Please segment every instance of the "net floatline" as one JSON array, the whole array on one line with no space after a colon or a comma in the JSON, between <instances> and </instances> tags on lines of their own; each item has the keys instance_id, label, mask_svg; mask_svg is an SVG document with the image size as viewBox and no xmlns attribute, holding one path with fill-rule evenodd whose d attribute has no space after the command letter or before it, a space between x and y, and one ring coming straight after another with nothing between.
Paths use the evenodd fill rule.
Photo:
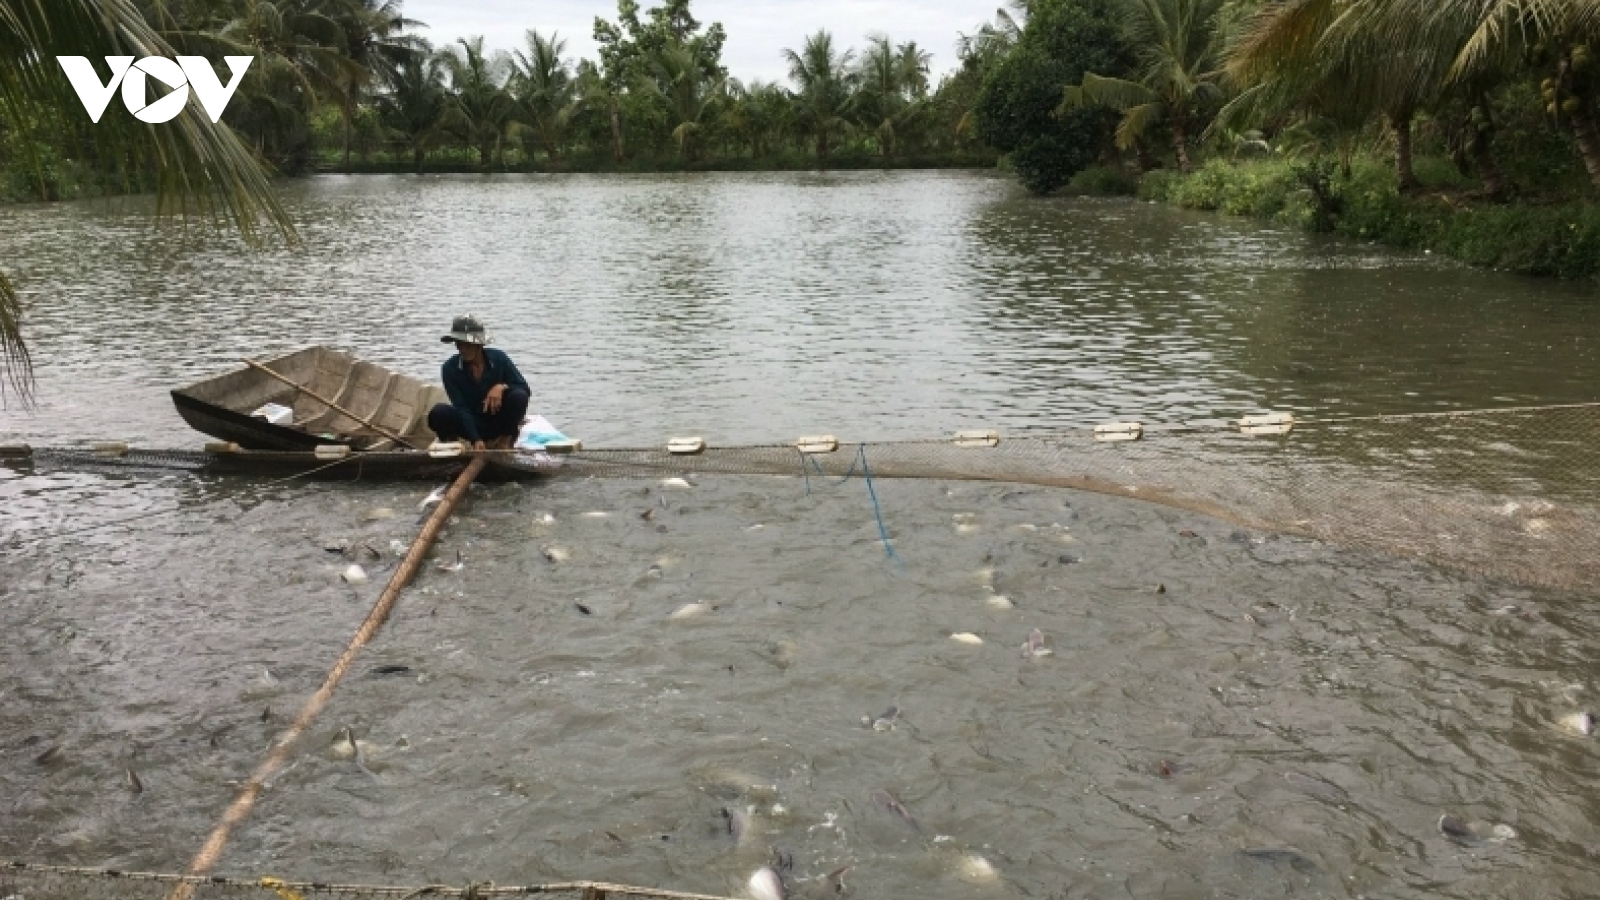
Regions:
<instances>
[{"instance_id":1,"label":"net floatline","mask_svg":"<svg viewBox=\"0 0 1600 900\"><path fill-rule=\"evenodd\" d=\"M232 898L236 900L322 900L333 897L396 900L429 897L461 898L465 900L522 895L568 895L590 900L610 898L654 898L658 900L729 900L725 897L589 881L557 882L505 887L486 881L457 886L439 884L412 886L343 884L284 880L276 877L245 878L154 873L11 862L0 864L0 898L18 897L24 900L161 900L178 887L190 891L195 898Z\"/></svg>"},{"instance_id":2,"label":"net floatline","mask_svg":"<svg viewBox=\"0 0 1600 900\"><path fill-rule=\"evenodd\" d=\"M857 443L845 441L836 452L802 455L793 444L710 448L696 455L676 455L663 448L587 450L563 458L557 476L650 477L694 474L828 476L859 474L867 463L873 477L1006 482L1078 489L1143 500L1215 517L1254 530L1304 536L1340 546L1408 558L1491 578L1562 589L1595 590L1600 582L1600 403L1569 406L1384 416L1300 422L1285 436L1251 436L1229 427L1148 428L1137 442L1097 443L1091 429L1004 437L993 447L960 447L949 439ZM200 452L133 451L120 458L84 451L39 450L34 464L48 468L203 468L212 457ZM353 478L364 470L358 456L321 474Z\"/></svg>"}]
</instances>

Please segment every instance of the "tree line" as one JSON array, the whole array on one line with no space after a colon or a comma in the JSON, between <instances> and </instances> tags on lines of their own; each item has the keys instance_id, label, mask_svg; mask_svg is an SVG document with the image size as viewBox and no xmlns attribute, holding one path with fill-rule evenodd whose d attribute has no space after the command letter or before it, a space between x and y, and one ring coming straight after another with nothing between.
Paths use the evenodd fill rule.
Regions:
<instances>
[{"instance_id":1,"label":"tree line","mask_svg":"<svg viewBox=\"0 0 1600 900\"><path fill-rule=\"evenodd\" d=\"M1506 159L1539 161L1522 167L1535 182L1543 169L1582 170L1563 186L1600 187L1600 130L1595 121L1600 75L1590 50L1600 32L1600 3L1595 0L1016 0L976 37L988 70L974 108L978 137L1007 154L1026 184L1041 193L1062 185L1086 165L1124 161L1141 172L1163 165L1190 172L1198 155L1285 155L1324 162L1306 182L1315 191L1349 172L1354 156L1379 153L1391 156L1397 191L1411 194L1423 188L1413 161L1418 140L1481 185L1480 197L1499 201L1528 186L1507 178Z\"/></svg>"}]
</instances>

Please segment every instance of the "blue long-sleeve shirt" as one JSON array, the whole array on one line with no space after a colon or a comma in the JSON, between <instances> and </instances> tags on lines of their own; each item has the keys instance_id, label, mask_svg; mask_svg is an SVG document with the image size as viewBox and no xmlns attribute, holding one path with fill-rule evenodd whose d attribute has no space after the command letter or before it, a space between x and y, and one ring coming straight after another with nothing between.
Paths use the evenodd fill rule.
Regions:
<instances>
[{"instance_id":1,"label":"blue long-sleeve shirt","mask_svg":"<svg viewBox=\"0 0 1600 900\"><path fill-rule=\"evenodd\" d=\"M501 384L531 392L528 384L505 352L484 346L485 365L482 380L475 379L459 354L451 357L442 367L442 380L452 406L461 411L464 437L473 442L480 440L480 421L488 417L483 410L483 403L490 389Z\"/></svg>"}]
</instances>

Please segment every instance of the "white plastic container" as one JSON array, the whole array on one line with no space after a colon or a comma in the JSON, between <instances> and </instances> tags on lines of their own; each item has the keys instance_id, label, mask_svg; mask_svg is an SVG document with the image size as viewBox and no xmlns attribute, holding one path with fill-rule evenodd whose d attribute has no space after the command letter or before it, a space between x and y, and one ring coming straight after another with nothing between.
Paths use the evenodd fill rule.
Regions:
<instances>
[{"instance_id":1,"label":"white plastic container","mask_svg":"<svg viewBox=\"0 0 1600 900\"><path fill-rule=\"evenodd\" d=\"M293 420L293 409L288 407L273 403L269 403L262 406L251 413L252 417L264 419L270 424L284 426L291 424Z\"/></svg>"}]
</instances>

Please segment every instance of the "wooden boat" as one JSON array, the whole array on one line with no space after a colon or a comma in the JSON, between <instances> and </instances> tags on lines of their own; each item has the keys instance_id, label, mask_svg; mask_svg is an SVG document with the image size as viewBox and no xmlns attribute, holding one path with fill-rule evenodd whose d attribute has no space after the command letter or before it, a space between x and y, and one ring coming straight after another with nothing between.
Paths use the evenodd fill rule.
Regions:
<instances>
[{"instance_id":1,"label":"wooden boat","mask_svg":"<svg viewBox=\"0 0 1600 900\"><path fill-rule=\"evenodd\" d=\"M314 451L318 446L343 444L357 451L426 449L436 438L427 426L426 417L433 405L448 401L443 389L320 345L263 361L171 391L178 413L196 430L248 450L279 451ZM277 425L253 413L270 404L293 409L292 420Z\"/></svg>"},{"instance_id":2,"label":"wooden boat","mask_svg":"<svg viewBox=\"0 0 1600 900\"><path fill-rule=\"evenodd\" d=\"M194 428L223 442L209 447L212 468L222 471L257 472L328 470L324 477L438 477L462 466L463 457L435 458L425 451L437 440L425 421L433 405L449 401L443 389L330 348L317 346L262 361L247 361L244 367L171 391L178 413ZM561 461L550 453L520 451L493 454L492 467L502 478L544 475L560 467ZM258 413L271 403L293 411L286 421L274 423ZM349 447L348 464L329 466L327 461L339 459L339 446Z\"/></svg>"}]
</instances>

